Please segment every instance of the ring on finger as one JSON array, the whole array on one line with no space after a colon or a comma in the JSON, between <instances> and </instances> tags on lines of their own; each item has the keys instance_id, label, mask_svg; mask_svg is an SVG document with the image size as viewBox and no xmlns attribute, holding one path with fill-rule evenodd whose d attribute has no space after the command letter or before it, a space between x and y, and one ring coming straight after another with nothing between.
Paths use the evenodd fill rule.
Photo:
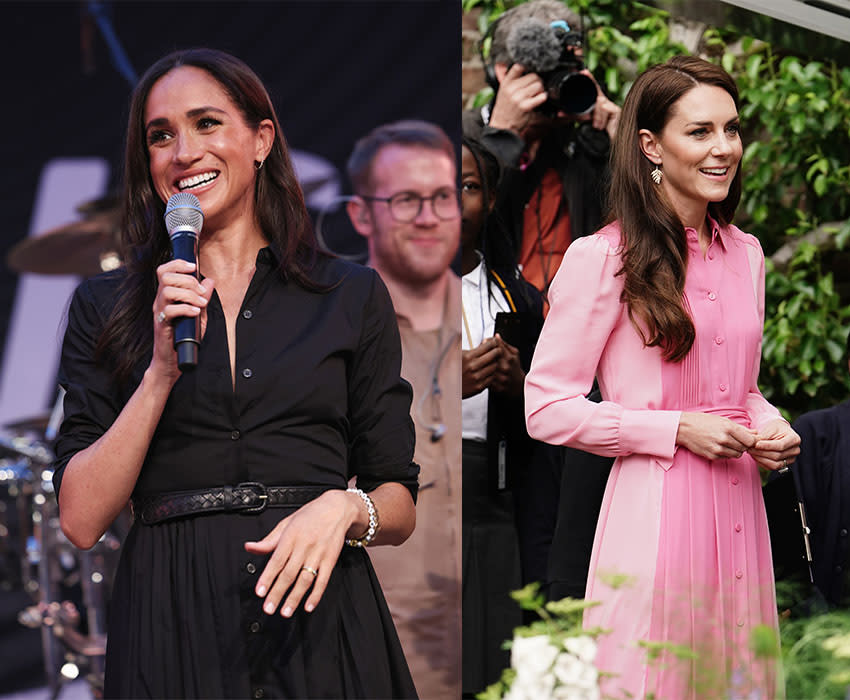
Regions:
<instances>
[{"instance_id":1,"label":"ring on finger","mask_svg":"<svg viewBox=\"0 0 850 700\"><path fill-rule=\"evenodd\" d=\"M310 573L314 578L318 576L318 571L315 569L309 566L304 565L306 566L302 566L301 570Z\"/></svg>"},{"instance_id":2,"label":"ring on finger","mask_svg":"<svg viewBox=\"0 0 850 700\"><path fill-rule=\"evenodd\" d=\"M787 461L788 460L784 459L782 461L782 467L783 469L787 468Z\"/></svg>"},{"instance_id":3,"label":"ring on finger","mask_svg":"<svg viewBox=\"0 0 850 700\"><path fill-rule=\"evenodd\" d=\"M160 311L157 315L157 320L160 324L165 322L166 316L166 315L164 311Z\"/></svg>"}]
</instances>

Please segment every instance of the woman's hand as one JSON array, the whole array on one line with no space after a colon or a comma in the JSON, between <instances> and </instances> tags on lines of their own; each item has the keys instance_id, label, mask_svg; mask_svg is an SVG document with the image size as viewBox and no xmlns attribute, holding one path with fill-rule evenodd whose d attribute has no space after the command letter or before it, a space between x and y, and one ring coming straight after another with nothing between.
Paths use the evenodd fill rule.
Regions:
<instances>
[{"instance_id":1,"label":"woman's hand","mask_svg":"<svg viewBox=\"0 0 850 700\"><path fill-rule=\"evenodd\" d=\"M196 265L180 259L174 259L157 267L158 288L153 307L154 331L154 346L151 369L168 377L173 383L180 377L180 371L177 366L176 353L173 346L174 338L173 322L176 318L201 316L201 336L206 331L206 309L214 288L214 281L208 278L201 282L194 276Z\"/></svg>"},{"instance_id":2,"label":"woman's hand","mask_svg":"<svg viewBox=\"0 0 850 700\"><path fill-rule=\"evenodd\" d=\"M498 334L493 337L497 342L500 350L500 354L490 387L494 391L506 394L514 398L522 396L524 387L525 374L520 361L519 350L506 342Z\"/></svg>"},{"instance_id":3,"label":"woman's hand","mask_svg":"<svg viewBox=\"0 0 850 700\"><path fill-rule=\"evenodd\" d=\"M496 338L486 338L477 348L462 351L462 398L468 398L477 394L490 386L493 376L497 371L502 350Z\"/></svg>"},{"instance_id":4,"label":"woman's hand","mask_svg":"<svg viewBox=\"0 0 850 700\"><path fill-rule=\"evenodd\" d=\"M272 554L258 580L254 593L265 600L262 608L266 614L273 614L289 590L281 610L283 617L291 616L308 590L312 589L303 608L310 613L321 599L347 536L359 537L366 528L358 526L366 509L358 494L335 489L328 491L300 508L296 512L280 521L268 535L258 542L245 542L245 549L254 554Z\"/></svg>"},{"instance_id":5,"label":"woman's hand","mask_svg":"<svg viewBox=\"0 0 850 700\"><path fill-rule=\"evenodd\" d=\"M757 435L757 440L753 447L748 450L751 455L760 466L772 471L781 469L793 463L794 459L800 452L801 438L784 419L775 419L766 425Z\"/></svg>"},{"instance_id":6,"label":"woman's hand","mask_svg":"<svg viewBox=\"0 0 850 700\"><path fill-rule=\"evenodd\" d=\"M696 454L711 460L726 458L737 458L756 444L757 436L756 431L745 427L728 418L718 415L696 412L682 412L676 439L676 443Z\"/></svg>"}]
</instances>

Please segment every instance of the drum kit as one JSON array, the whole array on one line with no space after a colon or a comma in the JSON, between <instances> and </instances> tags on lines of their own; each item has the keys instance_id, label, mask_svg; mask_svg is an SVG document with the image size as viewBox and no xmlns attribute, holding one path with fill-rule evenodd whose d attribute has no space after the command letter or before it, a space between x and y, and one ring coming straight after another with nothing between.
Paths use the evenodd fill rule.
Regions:
<instances>
[{"instance_id":1,"label":"drum kit","mask_svg":"<svg viewBox=\"0 0 850 700\"><path fill-rule=\"evenodd\" d=\"M101 697L106 643L106 620L110 589L121 545L132 519L127 509L91 550L78 551L62 533L52 479L54 454L51 447L62 418L62 391L53 410L48 414L23 419L0 427L0 585L8 591L21 589L30 595L33 603L18 613L18 622L27 627L40 629L46 681L52 698L57 698L65 682L84 673L94 697ZM106 197L77 207L82 219L21 241L7 253L7 266L20 273L90 275L119 266L116 235L120 219L116 197Z\"/></svg>"}]
</instances>

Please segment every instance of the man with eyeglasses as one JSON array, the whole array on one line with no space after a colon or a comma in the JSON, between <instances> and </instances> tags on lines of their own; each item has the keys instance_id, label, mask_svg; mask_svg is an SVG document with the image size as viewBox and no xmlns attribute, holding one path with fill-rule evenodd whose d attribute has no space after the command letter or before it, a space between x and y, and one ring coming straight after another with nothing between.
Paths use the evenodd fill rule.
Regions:
<instances>
[{"instance_id":1,"label":"man with eyeglasses","mask_svg":"<svg viewBox=\"0 0 850 700\"><path fill-rule=\"evenodd\" d=\"M439 127L423 121L402 121L379 126L357 142L347 166L354 193L347 210L355 229L368 240L369 264L377 270L392 296L402 341L402 374L414 387L412 414L416 431L415 460L421 467L416 532L400 547L369 550L397 628L416 686L421 698L461 698L461 335L461 279L449 268L460 244L460 214L454 145Z\"/></svg>"}]
</instances>

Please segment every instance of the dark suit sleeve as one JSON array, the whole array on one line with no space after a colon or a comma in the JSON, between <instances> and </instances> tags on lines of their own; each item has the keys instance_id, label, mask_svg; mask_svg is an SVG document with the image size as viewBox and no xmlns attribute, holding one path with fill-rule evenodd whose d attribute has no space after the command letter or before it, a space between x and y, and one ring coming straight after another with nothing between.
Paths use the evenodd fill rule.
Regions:
<instances>
[{"instance_id":1,"label":"dark suit sleeve","mask_svg":"<svg viewBox=\"0 0 850 700\"><path fill-rule=\"evenodd\" d=\"M792 472L805 507L810 527L816 532L823 529L823 515L826 509L822 496L827 493L829 477L831 470L825 467L832 462L833 447L829 432L821 430L822 422L816 419L819 412L802 415L793 425L794 429L801 437L801 450L792 467Z\"/></svg>"}]
</instances>

